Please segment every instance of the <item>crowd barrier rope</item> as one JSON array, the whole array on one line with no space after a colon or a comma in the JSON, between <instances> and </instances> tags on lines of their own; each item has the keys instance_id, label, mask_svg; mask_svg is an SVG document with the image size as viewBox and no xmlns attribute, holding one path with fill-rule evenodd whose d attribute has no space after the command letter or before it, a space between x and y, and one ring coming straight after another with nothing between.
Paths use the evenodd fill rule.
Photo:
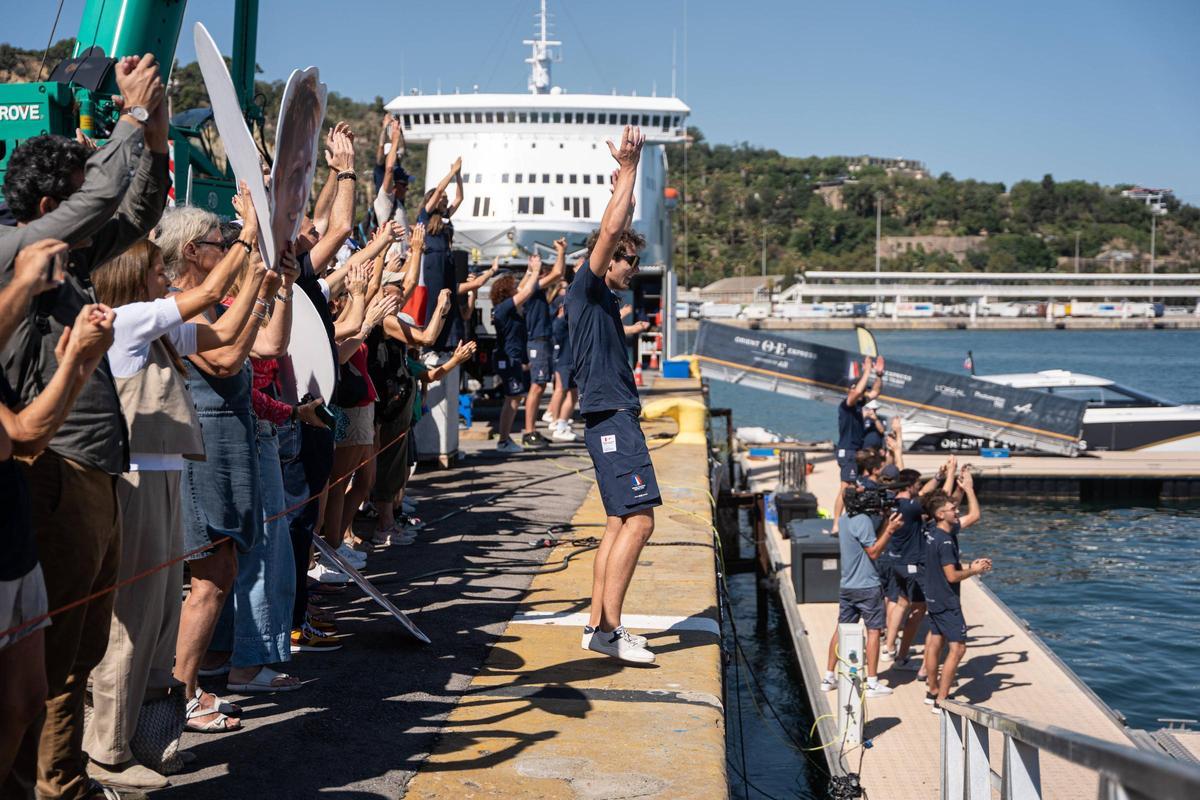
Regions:
<instances>
[{"instance_id":1,"label":"crowd barrier rope","mask_svg":"<svg viewBox=\"0 0 1200 800\"><path fill-rule=\"evenodd\" d=\"M42 622L92 601L118 589L132 584L183 560L220 545L232 538L228 536L222 536L206 545L189 551L105 588L20 623L0 632L0 639L41 624ZM264 518L264 524L283 518L319 498L326 491L348 480L356 471L405 438L409 431L405 431L380 448L367 458L335 480L330 481L325 489L278 513Z\"/></svg>"}]
</instances>

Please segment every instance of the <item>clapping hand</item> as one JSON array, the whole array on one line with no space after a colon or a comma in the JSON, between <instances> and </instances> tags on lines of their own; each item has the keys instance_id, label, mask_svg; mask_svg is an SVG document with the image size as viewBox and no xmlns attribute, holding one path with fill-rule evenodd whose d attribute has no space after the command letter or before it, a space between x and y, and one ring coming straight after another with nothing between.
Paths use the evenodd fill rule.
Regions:
<instances>
[{"instance_id":1,"label":"clapping hand","mask_svg":"<svg viewBox=\"0 0 1200 800\"><path fill-rule=\"evenodd\" d=\"M290 288L299 276L300 270L293 242L287 242L279 255L280 265L280 270L283 276L284 286Z\"/></svg>"},{"instance_id":2,"label":"clapping hand","mask_svg":"<svg viewBox=\"0 0 1200 800\"><path fill-rule=\"evenodd\" d=\"M325 160L330 169L339 172L352 171L354 163L354 149L352 136L348 127L343 123L338 123L329 133L326 138Z\"/></svg>"},{"instance_id":3,"label":"clapping hand","mask_svg":"<svg viewBox=\"0 0 1200 800\"><path fill-rule=\"evenodd\" d=\"M345 281L348 292L352 295L364 295L371 273L371 267L369 264L365 265L360 264L350 268Z\"/></svg>"},{"instance_id":4,"label":"clapping hand","mask_svg":"<svg viewBox=\"0 0 1200 800\"><path fill-rule=\"evenodd\" d=\"M123 111L139 106L150 112L154 112L163 101L164 90L155 57L151 52L141 56L127 56L120 59L115 65L115 78L122 95L114 100Z\"/></svg>"},{"instance_id":5,"label":"clapping hand","mask_svg":"<svg viewBox=\"0 0 1200 800\"><path fill-rule=\"evenodd\" d=\"M399 307L399 297L391 294L378 294L369 306L364 319L362 330L364 335L370 331L386 317L395 313Z\"/></svg>"},{"instance_id":6,"label":"clapping hand","mask_svg":"<svg viewBox=\"0 0 1200 800\"><path fill-rule=\"evenodd\" d=\"M456 366L466 362L476 353L476 343L473 341L464 341L458 345L451 359L451 364Z\"/></svg>"},{"instance_id":7,"label":"clapping hand","mask_svg":"<svg viewBox=\"0 0 1200 800\"><path fill-rule=\"evenodd\" d=\"M973 491L973 475L971 471L964 466L957 478L957 484L965 492L969 493Z\"/></svg>"},{"instance_id":8,"label":"clapping hand","mask_svg":"<svg viewBox=\"0 0 1200 800\"><path fill-rule=\"evenodd\" d=\"M114 333L113 327L116 315L112 309L102 304L92 304L83 306L77 316L74 325L66 327L55 348L55 355L60 364L69 359L75 359L85 375L91 372L106 353L113 341Z\"/></svg>"},{"instance_id":9,"label":"clapping hand","mask_svg":"<svg viewBox=\"0 0 1200 800\"><path fill-rule=\"evenodd\" d=\"M460 156L455 160L451 166L450 173L456 175L461 172L462 164L462 157Z\"/></svg>"},{"instance_id":10,"label":"clapping hand","mask_svg":"<svg viewBox=\"0 0 1200 800\"><path fill-rule=\"evenodd\" d=\"M247 185L243 180L239 185L239 190L235 195L232 201L234 208L242 222L242 232L240 236L253 247L257 247L258 223L256 210L250 196Z\"/></svg>"},{"instance_id":11,"label":"clapping hand","mask_svg":"<svg viewBox=\"0 0 1200 800\"><path fill-rule=\"evenodd\" d=\"M992 570L992 562L990 558L980 558L972 561L970 565L970 570L976 574L981 574L989 572Z\"/></svg>"}]
</instances>

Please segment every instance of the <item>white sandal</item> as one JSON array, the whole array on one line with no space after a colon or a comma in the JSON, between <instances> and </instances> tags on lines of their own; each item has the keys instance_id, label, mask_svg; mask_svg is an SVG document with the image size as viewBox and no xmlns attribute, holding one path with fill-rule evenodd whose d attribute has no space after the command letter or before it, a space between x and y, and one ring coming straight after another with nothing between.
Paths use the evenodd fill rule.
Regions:
<instances>
[{"instance_id":1,"label":"white sandal","mask_svg":"<svg viewBox=\"0 0 1200 800\"><path fill-rule=\"evenodd\" d=\"M230 717L220 709L220 700L214 696L218 701L218 705L213 708L202 708L200 700L203 692L197 688L197 695L187 702L185 718L185 731L196 733L218 733L238 731L242 728L240 720ZM191 723L192 719L208 716L216 713L215 718L205 723Z\"/></svg>"},{"instance_id":2,"label":"white sandal","mask_svg":"<svg viewBox=\"0 0 1200 800\"><path fill-rule=\"evenodd\" d=\"M285 673L278 672L266 666L262 666L259 671L250 682L236 684L228 683L227 688L231 692L250 693L286 692L303 688L303 683L276 685L275 681L282 679L289 679L293 677Z\"/></svg>"}]
</instances>

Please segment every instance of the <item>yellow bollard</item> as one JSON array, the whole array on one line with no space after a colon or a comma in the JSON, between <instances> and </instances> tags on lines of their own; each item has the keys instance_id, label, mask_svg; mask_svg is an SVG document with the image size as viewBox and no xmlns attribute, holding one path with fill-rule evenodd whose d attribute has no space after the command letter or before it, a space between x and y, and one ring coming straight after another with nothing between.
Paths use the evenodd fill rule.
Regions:
<instances>
[{"instance_id":1,"label":"yellow bollard","mask_svg":"<svg viewBox=\"0 0 1200 800\"><path fill-rule=\"evenodd\" d=\"M679 443L707 445L707 422L708 410L704 403L692 399L682 398L665 398L650 402L643 407L642 416L647 419L655 419L670 417L676 421L679 431L674 441Z\"/></svg>"}]
</instances>

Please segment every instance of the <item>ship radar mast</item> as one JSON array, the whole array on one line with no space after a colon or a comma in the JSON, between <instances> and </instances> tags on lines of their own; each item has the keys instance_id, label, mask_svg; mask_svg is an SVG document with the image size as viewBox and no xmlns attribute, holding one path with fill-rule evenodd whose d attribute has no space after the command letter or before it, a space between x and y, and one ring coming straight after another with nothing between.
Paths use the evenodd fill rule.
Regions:
<instances>
[{"instance_id":1,"label":"ship radar mast","mask_svg":"<svg viewBox=\"0 0 1200 800\"><path fill-rule=\"evenodd\" d=\"M523 44L531 46L532 50L531 57L524 62L531 65L531 72L527 88L534 94L546 94L551 92L551 64L557 60L549 48L561 46L562 42L548 39L547 25L548 17L546 5L546 0L541 0L539 17L539 38L523 40Z\"/></svg>"}]
</instances>

